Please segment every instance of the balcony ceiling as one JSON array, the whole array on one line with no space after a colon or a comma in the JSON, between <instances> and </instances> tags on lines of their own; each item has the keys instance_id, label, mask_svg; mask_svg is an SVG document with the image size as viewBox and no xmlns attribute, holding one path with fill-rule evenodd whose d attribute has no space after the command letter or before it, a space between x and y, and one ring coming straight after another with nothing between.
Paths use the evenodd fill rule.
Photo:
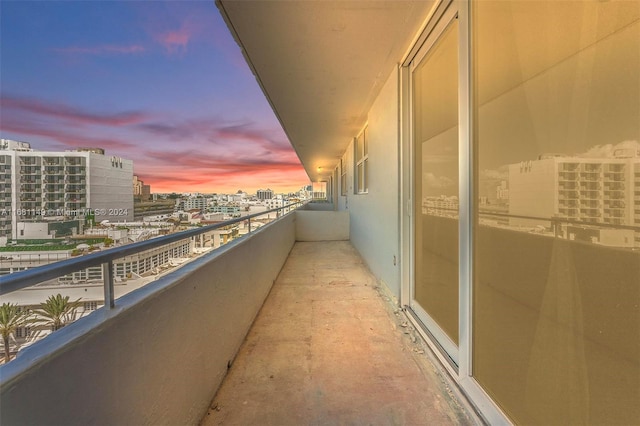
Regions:
<instances>
[{"instance_id":1,"label":"balcony ceiling","mask_svg":"<svg viewBox=\"0 0 640 426\"><path fill-rule=\"evenodd\" d=\"M367 121L367 113L382 86L404 54L435 2L422 0L414 1L250 1L218 0L218 6L229 27L312 181L327 180L352 139Z\"/></svg>"}]
</instances>

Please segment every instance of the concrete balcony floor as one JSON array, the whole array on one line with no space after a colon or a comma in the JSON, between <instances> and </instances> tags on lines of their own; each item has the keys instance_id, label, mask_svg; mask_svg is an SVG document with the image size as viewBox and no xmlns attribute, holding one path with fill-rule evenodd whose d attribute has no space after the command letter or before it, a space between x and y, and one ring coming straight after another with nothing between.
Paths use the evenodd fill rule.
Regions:
<instances>
[{"instance_id":1,"label":"concrete balcony floor","mask_svg":"<svg viewBox=\"0 0 640 426\"><path fill-rule=\"evenodd\" d=\"M424 425L477 424L477 419L469 414L455 398L440 370L431 363L424 344L405 322L405 318L378 289L376 281L348 241L300 242L296 243L202 423L202 425L328 425L332 424L373 425Z\"/></svg>"}]
</instances>

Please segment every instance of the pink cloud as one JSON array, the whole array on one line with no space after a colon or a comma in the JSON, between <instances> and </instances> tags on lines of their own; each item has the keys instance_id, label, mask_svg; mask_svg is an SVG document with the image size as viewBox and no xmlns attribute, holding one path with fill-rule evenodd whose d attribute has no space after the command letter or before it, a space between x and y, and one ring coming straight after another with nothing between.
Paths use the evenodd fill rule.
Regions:
<instances>
[{"instance_id":1,"label":"pink cloud","mask_svg":"<svg viewBox=\"0 0 640 426\"><path fill-rule=\"evenodd\" d=\"M8 96L2 96L0 99L0 106L3 110L12 109L24 112L62 119L77 124L86 124L116 126L120 126L139 123L148 117L140 112L126 112L111 114L103 114L89 113L79 109L64 104L49 102L33 99Z\"/></svg>"},{"instance_id":2,"label":"pink cloud","mask_svg":"<svg viewBox=\"0 0 640 426\"><path fill-rule=\"evenodd\" d=\"M54 48L53 51L65 54L88 54L92 55L111 54L132 54L144 52L146 49L141 45L135 44L133 45L105 45L89 47L73 46L62 48Z\"/></svg>"},{"instance_id":3,"label":"pink cloud","mask_svg":"<svg viewBox=\"0 0 640 426\"><path fill-rule=\"evenodd\" d=\"M163 164L165 167L183 169L187 169L193 173L200 171L204 173L213 173L219 175L225 175L239 173L247 174L245 173L262 172L272 170L282 171L303 169L298 161L289 161L285 159L257 157L243 158L234 158L237 156L228 153L213 155L205 155L201 152L189 150L184 152L158 151L147 151L146 156L155 160L157 164Z\"/></svg>"},{"instance_id":4,"label":"pink cloud","mask_svg":"<svg viewBox=\"0 0 640 426\"><path fill-rule=\"evenodd\" d=\"M191 40L197 31L197 27L193 26L189 21L185 21L179 29L167 31L157 32L153 35L154 39L161 45L162 45L168 54L173 54L186 51L188 45Z\"/></svg>"},{"instance_id":5,"label":"pink cloud","mask_svg":"<svg viewBox=\"0 0 640 426\"><path fill-rule=\"evenodd\" d=\"M136 173L143 177L145 183L150 184L153 192L182 192L186 190L193 192L214 192L231 193L241 189L251 193L261 187L269 187L277 192L286 192L295 191L310 181L301 166L287 170L256 170L249 174L246 170L229 171L227 174L210 171L188 170L181 169L169 170L163 168L159 170L154 167L140 167L136 166Z\"/></svg>"},{"instance_id":6,"label":"pink cloud","mask_svg":"<svg viewBox=\"0 0 640 426\"><path fill-rule=\"evenodd\" d=\"M134 161L135 170L157 192L180 192L186 189L202 192L234 192L240 189L251 191L263 186L288 192L308 183L308 178L297 157L281 129L264 127L252 122L230 123L217 117L190 119L176 122L159 120L160 115L143 112L115 112L101 113L86 111L70 105L14 96L0 97L0 106L3 112L0 122L0 129L22 140L32 142L34 148L41 150L61 150L80 147L100 147Z\"/></svg>"},{"instance_id":7,"label":"pink cloud","mask_svg":"<svg viewBox=\"0 0 640 426\"><path fill-rule=\"evenodd\" d=\"M43 128L32 122L27 124L14 119L9 122L3 120L0 127L3 131L10 132L27 136L37 136L57 141L56 145L47 147L35 147L38 149L48 149L55 150L84 147L99 147L108 150L125 150L134 146L131 143L111 138L94 138L63 131L49 127Z\"/></svg>"},{"instance_id":8,"label":"pink cloud","mask_svg":"<svg viewBox=\"0 0 640 426\"><path fill-rule=\"evenodd\" d=\"M253 158L257 156L266 157L273 157L298 163L298 159L281 129L269 129L261 128L250 122L235 124L222 123L216 118L189 120L177 123L157 122L147 122L136 125L137 130L151 134L154 138L162 137L172 141L180 141L183 147L193 143L193 149L203 149L209 143L212 151L225 152L227 156L235 158L248 157Z\"/></svg>"}]
</instances>

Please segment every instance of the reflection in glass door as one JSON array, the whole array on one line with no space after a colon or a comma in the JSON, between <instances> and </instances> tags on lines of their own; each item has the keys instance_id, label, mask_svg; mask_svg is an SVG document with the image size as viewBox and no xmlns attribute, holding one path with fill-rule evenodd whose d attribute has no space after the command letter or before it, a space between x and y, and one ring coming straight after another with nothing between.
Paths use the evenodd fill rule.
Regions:
<instances>
[{"instance_id":1,"label":"reflection in glass door","mask_svg":"<svg viewBox=\"0 0 640 426\"><path fill-rule=\"evenodd\" d=\"M484 1L474 3L475 115L475 147L479 187L475 236L473 303L473 376L515 424L548 425L637 425L640 418L640 180L640 2L568 2L546 1L524 2Z\"/></svg>"},{"instance_id":2,"label":"reflection in glass door","mask_svg":"<svg viewBox=\"0 0 640 426\"><path fill-rule=\"evenodd\" d=\"M443 20L411 66L412 78L414 173L414 283L411 307L452 360L457 364L458 332L458 217L459 205L458 162L458 22L455 18L447 21Z\"/></svg>"}]
</instances>

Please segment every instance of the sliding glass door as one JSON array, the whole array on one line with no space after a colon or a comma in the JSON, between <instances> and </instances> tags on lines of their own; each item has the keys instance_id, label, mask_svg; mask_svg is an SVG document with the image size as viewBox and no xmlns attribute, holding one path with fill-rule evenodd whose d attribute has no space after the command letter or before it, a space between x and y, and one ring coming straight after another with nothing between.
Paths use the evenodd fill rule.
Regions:
<instances>
[{"instance_id":1,"label":"sliding glass door","mask_svg":"<svg viewBox=\"0 0 640 426\"><path fill-rule=\"evenodd\" d=\"M473 3L475 99L473 110L478 192L473 296L473 376L498 405L518 424L637 424L640 417L640 180L640 2L608 1L557 2L558 1L482 1Z\"/></svg>"},{"instance_id":2,"label":"sliding glass door","mask_svg":"<svg viewBox=\"0 0 640 426\"><path fill-rule=\"evenodd\" d=\"M493 425L509 420L517 424L636 424L640 414L640 261L640 1L499 1L485 0L474 2L442 2L403 65L403 107L407 112L402 134L409 134L404 152L403 199L410 208L402 231L412 263L403 272L410 284L404 302L423 325L430 342L464 390Z\"/></svg>"},{"instance_id":3,"label":"sliding glass door","mask_svg":"<svg viewBox=\"0 0 640 426\"><path fill-rule=\"evenodd\" d=\"M455 365L458 361L458 286L458 211L459 207L458 150L458 23L454 11L444 15L411 66L411 80L413 109L414 207L414 269L414 275L411 308Z\"/></svg>"}]
</instances>

